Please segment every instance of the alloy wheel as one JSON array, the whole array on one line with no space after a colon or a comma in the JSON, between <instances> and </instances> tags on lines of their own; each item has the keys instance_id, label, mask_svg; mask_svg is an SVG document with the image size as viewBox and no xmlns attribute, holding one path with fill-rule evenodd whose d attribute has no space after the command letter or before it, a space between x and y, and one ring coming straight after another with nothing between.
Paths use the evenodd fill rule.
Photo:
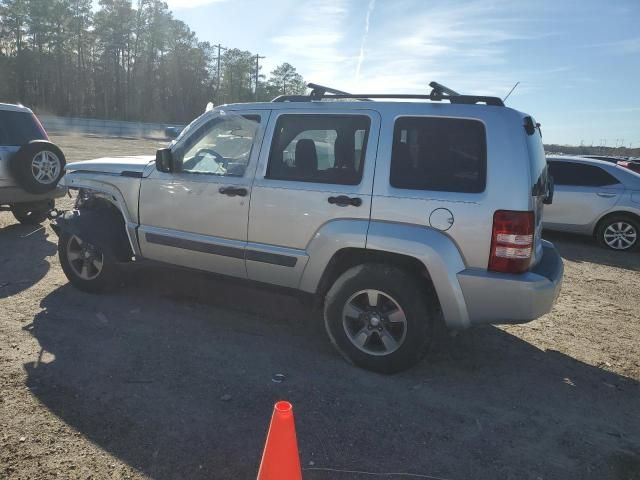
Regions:
<instances>
[{"instance_id":1,"label":"alloy wheel","mask_svg":"<svg viewBox=\"0 0 640 480\"><path fill-rule=\"evenodd\" d=\"M626 250L634 246L637 240L637 233L635 226L625 221L617 221L607 226L603 233L604 241L610 248L617 250Z\"/></svg>"},{"instance_id":2,"label":"alloy wheel","mask_svg":"<svg viewBox=\"0 0 640 480\"><path fill-rule=\"evenodd\" d=\"M61 169L61 162L57 155L50 151L45 150L36 154L32 160L31 165L32 172L35 180L42 184L48 185L53 183L58 179Z\"/></svg>"},{"instance_id":3,"label":"alloy wheel","mask_svg":"<svg viewBox=\"0 0 640 480\"><path fill-rule=\"evenodd\" d=\"M401 347L406 337L407 327L407 319L405 313L397 301L387 293L372 289L366 289L353 294L346 302L342 312L343 328L350 342L360 350L370 355L382 356L391 354Z\"/></svg>"},{"instance_id":4,"label":"alloy wheel","mask_svg":"<svg viewBox=\"0 0 640 480\"><path fill-rule=\"evenodd\" d=\"M66 247L67 258L71 268L76 275L83 280L89 281L98 277L102 271L104 262L104 256L95 246L82 240L78 237L74 235L69 238Z\"/></svg>"}]
</instances>

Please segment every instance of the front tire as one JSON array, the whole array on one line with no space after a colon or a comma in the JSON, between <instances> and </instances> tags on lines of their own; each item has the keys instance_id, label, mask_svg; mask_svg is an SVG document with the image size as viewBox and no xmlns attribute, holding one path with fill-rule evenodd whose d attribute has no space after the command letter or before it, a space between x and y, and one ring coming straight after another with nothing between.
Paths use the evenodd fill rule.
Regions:
<instances>
[{"instance_id":1,"label":"front tire","mask_svg":"<svg viewBox=\"0 0 640 480\"><path fill-rule=\"evenodd\" d=\"M604 247L616 251L631 251L638 248L640 240L640 223L632 217L624 215L613 215L601 222L597 230L596 235L598 242Z\"/></svg>"},{"instance_id":2,"label":"front tire","mask_svg":"<svg viewBox=\"0 0 640 480\"><path fill-rule=\"evenodd\" d=\"M66 232L61 232L58 244L58 253L61 266L70 283L80 290L89 293L101 293L115 288L118 277L118 269L117 262L114 256L77 236Z\"/></svg>"},{"instance_id":3,"label":"front tire","mask_svg":"<svg viewBox=\"0 0 640 480\"><path fill-rule=\"evenodd\" d=\"M382 264L364 264L349 269L338 278L326 296L324 310L325 327L333 344L346 359L363 368L381 373L396 373L415 365L426 353L432 341L435 323L426 300L428 294L419 278L402 269Z\"/></svg>"},{"instance_id":4,"label":"front tire","mask_svg":"<svg viewBox=\"0 0 640 480\"><path fill-rule=\"evenodd\" d=\"M47 219L49 213L54 207L54 201L47 201L43 202L33 203L16 204L11 207L11 212L18 222L25 225L39 225Z\"/></svg>"}]
</instances>

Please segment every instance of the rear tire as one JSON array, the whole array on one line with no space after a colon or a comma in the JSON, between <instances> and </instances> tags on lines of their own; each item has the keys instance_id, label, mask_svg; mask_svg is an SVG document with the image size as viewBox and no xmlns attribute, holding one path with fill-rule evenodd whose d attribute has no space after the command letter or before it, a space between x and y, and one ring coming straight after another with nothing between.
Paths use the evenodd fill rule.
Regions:
<instances>
[{"instance_id":1,"label":"rear tire","mask_svg":"<svg viewBox=\"0 0 640 480\"><path fill-rule=\"evenodd\" d=\"M596 237L601 246L614 251L632 251L638 248L640 241L640 222L634 218L630 216L622 214L616 214L608 217L601 221L596 232Z\"/></svg>"},{"instance_id":2,"label":"rear tire","mask_svg":"<svg viewBox=\"0 0 640 480\"><path fill-rule=\"evenodd\" d=\"M40 224L46 220L50 211L54 208L54 200L35 203L30 203L16 204L11 206L11 212L18 222L25 225L36 225Z\"/></svg>"},{"instance_id":3,"label":"rear tire","mask_svg":"<svg viewBox=\"0 0 640 480\"><path fill-rule=\"evenodd\" d=\"M60 263L63 270L70 283L80 290L89 293L100 293L111 290L116 286L119 275L118 263L113 255L96 247L88 242L82 240L78 237L67 232L61 232L59 236L58 251Z\"/></svg>"},{"instance_id":4,"label":"rear tire","mask_svg":"<svg viewBox=\"0 0 640 480\"><path fill-rule=\"evenodd\" d=\"M363 368L381 373L396 373L417 364L427 352L433 340L435 320L427 304L428 293L418 277L400 268L383 264L363 264L349 269L338 278L326 296L324 310L325 328L333 344L347 360Z\"/></svg>"}]
</instances>

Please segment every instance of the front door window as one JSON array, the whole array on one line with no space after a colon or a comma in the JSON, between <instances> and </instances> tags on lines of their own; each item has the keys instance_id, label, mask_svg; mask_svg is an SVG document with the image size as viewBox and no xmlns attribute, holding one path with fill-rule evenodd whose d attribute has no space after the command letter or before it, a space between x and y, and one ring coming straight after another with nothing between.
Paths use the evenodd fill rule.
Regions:
<instances>
[{"instance_id":1,"label":"front door window","mask_svg":"<svg viewBox=\"0 0 640 480\"><path fill-rule=\"evenodd\" d=\"M245 116L223 113L209 121L200 127L179 146L176 155L181 165L180 171L187 173L216 175L220 176L243 177L250 159L255 137L259 126L260 118L254 114Z\"/></svg>"}]
</instances>

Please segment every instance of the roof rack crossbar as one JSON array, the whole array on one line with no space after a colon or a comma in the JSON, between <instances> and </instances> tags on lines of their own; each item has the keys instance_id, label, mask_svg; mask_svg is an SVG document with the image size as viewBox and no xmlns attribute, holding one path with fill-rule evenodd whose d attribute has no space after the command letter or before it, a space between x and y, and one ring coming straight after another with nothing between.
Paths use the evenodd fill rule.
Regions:
<instances>
[{"instance_id":1,"label":"roof rack crossbar","mask_svg":"<svg viewBox=\"0 0 640 480\"><path fill-rule=\"evenodd\" d=\"M460 96L459 93L445 86L438 83L438 82L433 81L428 84L432 88L431 95L438 96L436 95L444 96L442 95L455 96Z\"/></svg>"},{"instance_id":2,"label":"roof rack crossbar","mask_svg":"<svg viewBox=\"0 0 640 480\"><path fill-rule=\"evenodd\" d=\"M313 83L308 83L307 87L311 89L310 96L313 100L322 100L328 92L335 95L351 95L347 92L343 91L329 87ZM358 98L357 100L361 100L364 101L369 99L362 99Z\"/></svg>"}]
</instances>

